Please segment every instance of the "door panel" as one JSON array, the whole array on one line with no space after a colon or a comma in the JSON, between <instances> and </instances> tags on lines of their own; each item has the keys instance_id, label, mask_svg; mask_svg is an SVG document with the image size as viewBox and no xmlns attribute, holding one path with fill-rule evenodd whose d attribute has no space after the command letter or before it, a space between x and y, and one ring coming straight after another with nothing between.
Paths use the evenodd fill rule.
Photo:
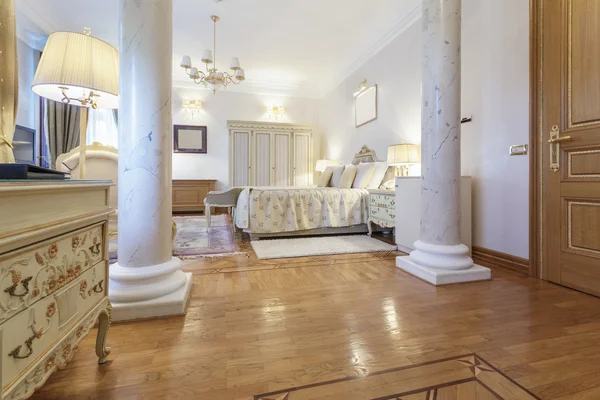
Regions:
<instances>
[{"instance_id":1,"label":"door panel","mask_svg":"<svg viewBox=\"0 0 600 400\"><path fill-rule=\"evenodd\" d=\"M600 0L542 0L543 9L542 104L542 135L543 157L542 174L543 218L542 222L543 244L543 262L542 277L554 282L600 296L600 27Z\"/></svg>"},{"instance_id":2,"label":"door panel","mask_svg":"<svg viewBox=\"0 0 600 400\"><path fill-rule=\"evenodd\" d=\"M305 134L295 134L294 151L294 181L296 186L308 186L311 184L310 143L310 136Z\"/></svg>"},{"instance_id":3,"label":"door panel","mask_svg":"<svg viewBox=\"0 0 600 400\"><path fill-rule=\"evenodd\" d=\"M274 186L281 187L290 186L290 135L286 133L276 133L274 136Z\"/></svg>"},{"instance_id":4,"label":"door panel","mask_svg":"<svg viewBox=\"0 0 600 400\"><path fill-rule=\"evenodd\" d=\"M568 61L570 94L571 100L569 104L569 127L578 126L585 124L600 122L600 109L598 105L598 96L600 92L600 57L598 57L598 51L600 32L600 21L598 17L600 13L600 2L596 0L568 0L570 20L568 24L568 37L569 45L567 49L570 53Z\"/></svg>"},{"instance_id":5,"label":"door panel","mask_svg":"<svg viewBox=\"0 0 600 400\"><path fill-rule=\"evenodd\" d=\"M254 160L255 166L254 180L253 185L260 186L271 186L271 133L255 132Z\"/></svg>"},{"instance_id":6,"label":"door panel","mask_svg":"<svg viewBox=\"0 0 600 400\"><path fill-rule=\"evenodd\" d=\"M233 144L232 149L232 163L231 182L232 186L246 186L250 185L250 131L234 131L232 135Z\"/></svg>"}]
</instances>

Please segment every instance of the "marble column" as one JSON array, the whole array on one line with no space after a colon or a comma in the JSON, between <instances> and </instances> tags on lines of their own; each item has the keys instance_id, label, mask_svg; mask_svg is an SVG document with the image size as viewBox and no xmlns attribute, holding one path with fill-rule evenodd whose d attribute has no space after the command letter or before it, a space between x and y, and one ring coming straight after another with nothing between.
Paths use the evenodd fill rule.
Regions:
<instances>
[{"instance_id":1,"label":"marble column","mask_svg":"<svg viewBox=\"0 0 600 400\"><path fill-rule=\"evenodd\" d=\"M468 247L460 242L460 234L461 122L461 52L461 0L422 0L422 169L421 226L420 240L414 243L415 249L408 257L398 257L396 266L433 284L444 284L487 279L491 278L490 270L473 264Z\"/></svg>"},{"instance_id":2,"label":"marble column","mask_svg":"<svg viewBox=\"0 0 600 400\"><path fill-rule=\"evenodd\" d=\"M113 320L124 320L184 314L191 285L191 274L182 273L180 260L172 256L172 112L171 107L172 85L172 0L120 0L120 72L118 214L118 262L110 267L110 298L113 304Z\"/></svg>"}]
</instances>

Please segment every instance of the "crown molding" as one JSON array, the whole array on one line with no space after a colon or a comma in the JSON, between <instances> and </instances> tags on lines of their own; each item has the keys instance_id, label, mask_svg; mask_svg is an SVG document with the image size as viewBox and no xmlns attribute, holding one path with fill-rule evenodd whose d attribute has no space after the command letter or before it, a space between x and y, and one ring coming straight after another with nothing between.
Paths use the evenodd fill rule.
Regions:
<instances>
[{"instance_id":1,"label":"crown molding","mask_svg":"<svg viewBox=\"0 0 600 400\"><path fill-rule=\"evenodd\" d=\"M266 95L286 97L294 97L320 99L318 86L314 83L302 81L280 81L260 79L253 79L249 78L239 85L230 85L226 88L222 88L218 91L222 91L261 95ZM173 79L173 87L199 90L204 91L209 91L211 90L200 84L195 83L189 79Z\"/></svg>"},{"instance_id":2,"label":"crown molding","mask_svg":"<svg viewBox=\"0 0 600 400\"><path fill-rule=\"evenodd\" d=\"M420 2L389 31L372 46L339 74L336 74L337 79L332 81L333 83L325 88L320 94L320 98L324 97L332 91L336 87L367 62L376 54L389 44L413 24L421 18L422 10Z\"/></svg>"},{"instance_id":3,"label":"crown molding","mask_svg":"<svg viewBox=\"0 0 600 400\"><path fill-rule=\"evenodd\" d=\"M312 134L314 127L309 125L301 125L286 123L260 122L250 121L246 121L230 120L227 122L229 130L234 129L239 129L256 130L267 131L282 132L280 131L289 132L303 132Z\"/></svg>"}]
</instances>

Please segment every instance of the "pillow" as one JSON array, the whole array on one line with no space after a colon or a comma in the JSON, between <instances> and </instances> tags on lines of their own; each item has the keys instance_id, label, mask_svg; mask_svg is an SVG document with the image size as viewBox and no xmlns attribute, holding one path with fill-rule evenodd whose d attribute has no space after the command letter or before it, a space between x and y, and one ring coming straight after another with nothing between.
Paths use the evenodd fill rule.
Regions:
<instances>
[{"instance_id":1,"label":"pillow","mask_svg":"<svg viewBox=\"0 0 600 400\"><path fill-rule=\"evenodd\" d=\"M320 187L328 187L333 174L333 170L327 169L323 172L322 172L318 179L317 186Z\"/></svg>"},{"instance_id":2,"label":"pillow","mask_svg":"<svg viewBox=\"0 0 600 400\"><path fill-rule=\"evenodd\" d=\"M369 185L374 169L374 163L360 163L357 167L357 171L356 176L352 185L353 188L364 189Z\"/></svg>"},{"instance_id":3,"label":"pillow","mask_svg":"<svg viewBox=\"0 0 600 400\"><path fill-rule=\"evenodd\" d=\"M371 178L367 188L372 189L378 189L381 185L386 173L388 169L388 166L386 162L375 162Z\"/></svg>"},{"instance_id":4,"label":"pillow","mask_svg":"<svg viewBox=\"0 0 600 400\"><path fill-rule=\"evenodd\" d=\"M338 187L341 177L345 167L343 166L327 166L326 171L331 169L332 173L332 174L330 182L330 186L334 187Z\"/></svg>"},{"instance_id":5,"label":"pillow","mask_svg":"<svg viewBox=\"0 0 600 400\"><path fill-rule=\"evenodd\" d=\"M354 180L357 173L357 167L351 165L345 167L343 172L339 183L337 186L339 188L351 188Z\"/></svg>"}]
</instances>

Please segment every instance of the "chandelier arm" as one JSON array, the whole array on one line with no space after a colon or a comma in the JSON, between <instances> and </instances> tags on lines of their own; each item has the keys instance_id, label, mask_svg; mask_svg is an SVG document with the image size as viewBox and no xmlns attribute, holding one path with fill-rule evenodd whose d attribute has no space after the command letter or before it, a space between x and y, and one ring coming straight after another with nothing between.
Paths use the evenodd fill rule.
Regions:
<instances>
[{"instance_id":1,"label":"chandelier arm","mask_svg":"<svg viewBox=\"0 0 600 400\"><path fill-rule=\"evenodd\" d=\"M230 75L228 72L224 72L223 74L224 78L228 83L232 83L236 85L242 82L242 81L236 79L235 76Z\"/></svg>"}]
</instances>

